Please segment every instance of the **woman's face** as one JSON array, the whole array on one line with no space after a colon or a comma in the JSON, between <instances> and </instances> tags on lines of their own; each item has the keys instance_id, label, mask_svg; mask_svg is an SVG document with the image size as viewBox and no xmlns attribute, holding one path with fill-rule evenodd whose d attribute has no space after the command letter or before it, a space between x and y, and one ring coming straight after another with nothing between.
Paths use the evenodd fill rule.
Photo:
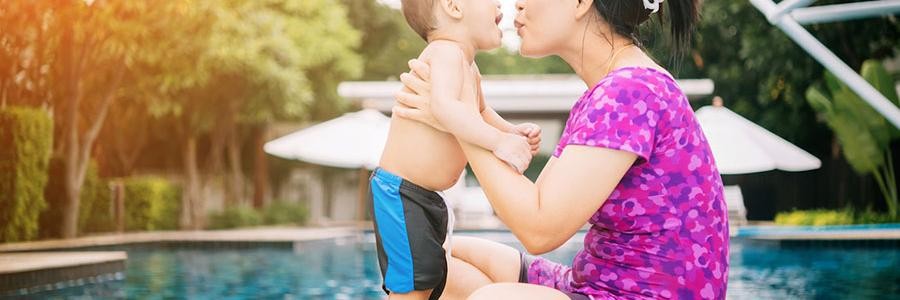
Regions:
<instances>
[{"instance_id":1,"label":"woman's face","mask_svg":"<svg viewBox=\"0 0 900 300\"><path fill-rule=\"evenodd\" d=\"M518 13L515 22L518 34L521 38L520 54L529 57L541 57L556 54L571 41L573 33L577 32L576 8L579 2L575 0L518 0L516 4Z\"/></svg>"}]
</instances>

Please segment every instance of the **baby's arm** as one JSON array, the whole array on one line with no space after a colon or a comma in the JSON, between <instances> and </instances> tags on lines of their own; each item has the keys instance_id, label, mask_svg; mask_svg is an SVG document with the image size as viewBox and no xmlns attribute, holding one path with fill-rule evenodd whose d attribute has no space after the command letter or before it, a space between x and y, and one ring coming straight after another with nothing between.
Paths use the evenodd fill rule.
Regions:
<instances>
[{"instance_id":1,"label":"baby's arm","mask_svg":"<svg viewBox=\"0 0 900 300\"><path fill-rule=\"evenodd\" d=\"M477 94L480 113L485 122L503 132L517 134L515 125L505 120L494 110L490 107L486 105L482 91L481 81L482 77L479 69L476 64L474 66L476 73L476 87L478 92Z\"/></svg>"},{"instance_id":2,"label":"baby's arm","mask_svg":"<svg viewBox=\"0 0 900 300\"><path fill-rule=\"evenodd\" d=\"M464 141L492 151L496 148L498 142L501 138L503 132L489 125L480 119L480 115L476 114L476 109L464 103L461 99L461 92L463 88L464 66L463 52L455 46L443 44L434 44L430 46L435 48L430 59L432 92L431 110L435 118L449 132Z\"/></svg>"},{"instance_id":3,"label":"baby's arm","mask_svg":"<svg viewBox=\"0 0 900 300\"><path fill-rule=\"evenodd\" d=\"M508 133L518 134L516 130L516 126L502 118L499 114L490 107L486 107L482 110L481 115L485 122L496 128L501 131Z\"/></svg>"},{"instance_id":4,"label":"baby's arm","mask_svg":"<svg viewBox=\"0 0 900 300\"><path fill-rule=\"evenodd\" d=\"M524 171L530 161L530 148L526 139L517 134L504 132L486 123L479 113L477 105L469 105L462 101L462 96L465 60L461 49L454 45L441 43L428 46L434 48L430 59L432 88L430 106L431 111L435 118L447 131L463 141L491 151L501 159L511 164L520 172Z\"/></svg>"},{"instance_id":5,"label":"baby's arm","mask_svg":"<svg viewBox=\"0 0 900 300\"><path fill-rule=\"evenodd\" d=\"M537 154L540 146L541 138L541 128L537 125L533 123L523 123L516 125L511 123L504 119L493 109L485 104L485 102L481 86L481 75L476 64L475 69L477 74L478 100L482 118L490 125L504 132L521 135L527 138L531 148L531 154L532 156Z\"/></svg>"}]
</instances>

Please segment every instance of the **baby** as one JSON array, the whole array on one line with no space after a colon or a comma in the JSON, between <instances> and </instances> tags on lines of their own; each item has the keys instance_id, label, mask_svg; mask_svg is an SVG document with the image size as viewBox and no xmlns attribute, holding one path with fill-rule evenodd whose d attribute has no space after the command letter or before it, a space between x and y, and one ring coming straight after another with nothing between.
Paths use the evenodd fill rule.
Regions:
<instances>
[{"instance_id":1,"label":"baby","mask_svg":"<svg viewBox=\"0 0 900 300\"><path fill-rule=\"evenodd\" d=\"M384 289L392 298L439 299L446 282L447 261L444 243L448 236L448 210L445 201L438 192L448 189L458 181L467 162L458 142L466 142L489 150L520 173L524 172L538 148L540 129L537 125L529 123L514 125L506 121L484 103L480 85L481 75L473 60L477 51L494 49L500 46L502 32L497 27L502 18L498 0L402 0L402 9L410 27L429 43L418 59L430 65L432 89L431 110L444 132L411 120L393 117L386 145L378 168L372 175L371 184L377 253L384 281Z\"/></svg>"}]
</instances>

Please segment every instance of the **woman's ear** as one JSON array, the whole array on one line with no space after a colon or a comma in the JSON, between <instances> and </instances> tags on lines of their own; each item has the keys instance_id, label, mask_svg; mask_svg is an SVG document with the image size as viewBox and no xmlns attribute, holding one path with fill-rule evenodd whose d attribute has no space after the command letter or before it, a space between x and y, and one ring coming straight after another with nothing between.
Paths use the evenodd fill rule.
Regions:
<instances>
[{"instance_id":1,"label":"woman's ear","mask_svg":"<svg viewBox=\"0 0 900 300\"><path fill-rule=\"evenodd\" d=\"M593 8L593 4L594 0L579 0L577 5L576 8L576 19L580 20L584 17L588 15L588 14Z\"/></svg>"},{"instance_id":2,"label":"woman's ear","mask_svg":"<svg viewBox=\"0 0 900 300\"><path fill-rule=\"evenodd\" d=\"M441 10L453 19L459 20L463 16L461 4L459 0L439 0L440 4Z\"/></svg>"}]
</instances>

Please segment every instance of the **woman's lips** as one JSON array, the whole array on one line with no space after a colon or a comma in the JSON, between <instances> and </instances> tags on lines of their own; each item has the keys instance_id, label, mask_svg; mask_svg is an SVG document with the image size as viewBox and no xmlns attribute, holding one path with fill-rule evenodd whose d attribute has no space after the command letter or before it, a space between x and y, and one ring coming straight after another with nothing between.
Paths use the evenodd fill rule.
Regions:
<instances>
[{"instance_id":1,"label":"woman's lips","mask_svg":"<svg viewBox=\"0 0 900 300\"><path fill-rule=\"evenodd\" d=\"M502 12L501 14L498 15L495 19L495 24L498 25L499 25L502 20L503 16Z\"/></svg>"}]
</instances>

